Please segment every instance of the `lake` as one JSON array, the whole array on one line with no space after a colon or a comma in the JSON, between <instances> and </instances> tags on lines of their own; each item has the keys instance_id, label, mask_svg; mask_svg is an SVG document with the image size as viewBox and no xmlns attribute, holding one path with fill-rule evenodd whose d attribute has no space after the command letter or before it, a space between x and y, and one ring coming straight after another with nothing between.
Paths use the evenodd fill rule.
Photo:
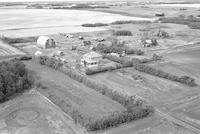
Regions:
<instances>
[{"instance_id":1,"label":"lake","mask_svg":"<svg viewBox=\"0 0 200 134\"><path fill-rule=\"evenodd\" d=\"M153 19L146 18L132 17L115 14L99 12L92 11L76 10L61 10L39 9L0 9L0 34L11 37L18 37L31 36L44 35L62 33L62 32L67 33L85 32L92 31L105 30L105 28L91 28L81 27L81 24L88 23L95 23L99 22L106 23L110 23L117 20L151 20Z\"/></svg>"}]
</instances>

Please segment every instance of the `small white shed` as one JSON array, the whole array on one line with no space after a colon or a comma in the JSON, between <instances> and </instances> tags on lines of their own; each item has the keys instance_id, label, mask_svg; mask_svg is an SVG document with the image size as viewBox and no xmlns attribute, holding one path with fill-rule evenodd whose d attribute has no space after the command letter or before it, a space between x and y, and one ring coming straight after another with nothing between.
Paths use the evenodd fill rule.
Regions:
<instances>
[{"instance_id":1,"label":"small white shed","mask_svg":"<svg viewBox=\"0 0 200 134\"><path fill-rule=\"evenodd\" d=\"M40 51L36 51L34 55L37 56L43 55L42 54L42 52Z\"/></svg>"},{"instance_id":2,"label":"small white shed","mask_svg":"<svg viewBox=\"0 0 200 134\"><path fill-rule=\"evenodd\" d=\"M51 38L47 36L41 36L37 39L37 43L38 47L45 49L48 48L55 48L56 45L54 40Z\"/></svg>"}]
</instances>

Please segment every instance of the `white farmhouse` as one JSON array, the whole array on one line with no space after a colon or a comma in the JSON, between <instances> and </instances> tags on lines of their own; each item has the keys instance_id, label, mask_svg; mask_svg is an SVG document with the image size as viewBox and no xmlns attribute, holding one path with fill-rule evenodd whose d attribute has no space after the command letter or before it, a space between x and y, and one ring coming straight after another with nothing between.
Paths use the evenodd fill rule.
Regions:
<instances>
[{"instance_id":1,"label":"white farmhouse","mask_svg":"<svg viewBox=\"0 0 200 134\"><path fill-rule=\"evenodd\" d=\"M86 54L83 55L81 59L81 65L83 65L85 67L90 67L88 68L93 67L94 67L98 66L101 59L102 59L102 55L99 54L93 51L91 52L90 52Z\"/></svg>"}]
</instances>

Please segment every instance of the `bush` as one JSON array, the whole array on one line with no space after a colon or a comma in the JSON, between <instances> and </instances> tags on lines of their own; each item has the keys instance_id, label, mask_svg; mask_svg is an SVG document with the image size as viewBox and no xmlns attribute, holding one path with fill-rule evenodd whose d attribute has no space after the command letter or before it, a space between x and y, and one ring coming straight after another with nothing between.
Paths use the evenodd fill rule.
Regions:
<instances>
[{"instance_id":1,"label":"bush","mask_svg":"<svg viewBox=\"0 0 200 134\"><path fill-rule=\"evenodd\" d=\"M54 58L50 58L46 56L40 56L39 59L39 63L43 65L46 65L57 70L59 68L64 65L63 64L60 60Z\"/></svg>"},{"instance_id":2,"label":"bush","mask_svg":"<svg viewBox=\"0 0 200 134\"><path fill-rule=\"evenodd\" d=\"M132 32L131 31L123 30L118 30L120 31L115 31L113 34L113 35L118 36L132 36Z\"/></svg>"},{"instance_id":3,"label":"bush","mask_svg":"<svg viewBox=\"0 0 200 134\"><path fill-rule=\"evenodd\" d=\"M87 23L89 24L82 24L82 27L97 27L108 26L108 24L102 23L97 23L91 24Z\"/></svg>"},{"instance_id":4,"label":"bush","mask_svg":"<svg viewBox=\"0 0 200 134\"><path fill-rule=\"evenodd\" d=\"M7 100L9 97L17 93L23 92L23 91L31 88L34 84L34 82L33 73L29 71L21 61L15 60L11 60L9 61L5 61L0 63L0 102Z\"/></svg>"}]
</instances>

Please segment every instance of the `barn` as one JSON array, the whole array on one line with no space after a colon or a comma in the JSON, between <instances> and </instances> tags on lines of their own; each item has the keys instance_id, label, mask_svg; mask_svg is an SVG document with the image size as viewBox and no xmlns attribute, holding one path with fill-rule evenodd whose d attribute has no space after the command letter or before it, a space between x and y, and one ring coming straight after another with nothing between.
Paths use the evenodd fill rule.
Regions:
<instances>
[{"instance_id":1,"label":"barn","mask_svg":"<svg viewBox=\"0 0 200 134\"><path fill-rule=\"evenodd\" d=\"M47 36L41 36L37 39L37 43L38 47L45 49L48 48L55 48L56 45L54 40L51 38Z\"/></svg>"}]
</instances>

